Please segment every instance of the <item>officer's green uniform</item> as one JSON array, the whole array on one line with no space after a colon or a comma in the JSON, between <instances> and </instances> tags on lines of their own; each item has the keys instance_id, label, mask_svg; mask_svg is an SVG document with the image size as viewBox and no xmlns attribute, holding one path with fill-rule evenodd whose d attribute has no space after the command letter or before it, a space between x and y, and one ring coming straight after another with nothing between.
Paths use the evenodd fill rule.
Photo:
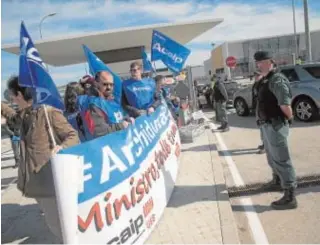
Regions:
<instances>
[{"instance_id":1,"label":"officer's green uniform","mask_svg":"<svg viewBox=\"0 0 320 245\"><path fill-rule=\"evenodd\" d=\"M228 127L228 122L226 104L228 97L224 84L220 81L215 82L215 83L213 91L214 91L214 97L216 108L215 106L216 112L216 120L219 122L221 122L221 127L217 128L220 129L227 129Z\"/></svg>"},{"instance_id":2,"label":"officer's green uniform","mask_svg":"<svg viewBox=\"0 0 320 245\"><path fill-rule=\"evenodd\" d=\"M283 114L280 108L280 105L291 105L291 100L292 96L289 82L286 77L280 73L274 72L272 70L262 82L263 84L259 90L258 107L258 116L260 121L262 132L264 145L265 147L268 163L272 169L274 175L279 176L281 181L281 185L283 189L296 188L296 176L294 168L293 168L289 152L287 139L289 134L289 124L282 114ZM279 109L272 108L272 94L265 96L268 92L272 93ZM270 114L266 113L262 107L270 107L268 111L274 111ZM265 103L264 106L260 104ZM271 97L266 99L269 96Z\"/></svg>"},{"instance_id":3,"label":"officer's green uniform","mask_svg":"<svg viewBox=\"0 0 320 245\"><path fill-rule=\"evenodd\" d=\"M284 196L278 200L271 203L271 206L275 209L290 209L297 208L297 201L295 196L296 182L296 175L291 160L288 147L289 123L285 115L280 106L290 106L292 95L288 79L282 74L272 69L263 79L259 85L258 92L258 125L261 126L262 134L268 162L273 172L273 180L266 185L266 188L276 189L278 190L282 187L284 190ZM257 66L264 71L271 68L272 58L268 52L264 51L258 51L254 54L254 58L257 63Z\"/></svg>"}]
</instances>

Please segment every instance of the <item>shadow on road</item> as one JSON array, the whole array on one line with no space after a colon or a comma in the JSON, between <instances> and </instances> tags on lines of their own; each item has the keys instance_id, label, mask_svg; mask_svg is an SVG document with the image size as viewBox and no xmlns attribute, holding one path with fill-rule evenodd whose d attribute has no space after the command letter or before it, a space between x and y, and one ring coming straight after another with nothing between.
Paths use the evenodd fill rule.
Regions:
<instances>
[{"instance_id":1,"label":"shadow on road","mask_svg":"<svg viewBox=\"0 0 320 245\"><path fill-rule=\"evenodd\" d=\"M1 157L1 161L11 160L14 159L14 156L10 156L6 157ZM3 169L3 168L2 167L2 169Z\"/></svg>"},{"instance_id":2,"label":"shadow on road","mask_svg":"<svg viewBox=\"0 0 320 245\"><path fill-rule=\"evenodd\" d=\"M174 189L172 195L168 204L167 207L175 207L175 208L193 203L197 202L210 201L217 201L217 199L220 201L229 201L229 197L227 193L228 192L222 193L223 192L221 191L225 189L225 185L200 186L181 186L177 185Z\"/></svg>"},{"instance_id":3,"label":"shadow on road","mask_svg":"<svg viewBox=\"0 0 320 245\"><path fill-rule=\"evenodd\" d=\"M256 204L258 205L248 206L236 205L232 205L232 210L236 212L240 212L247 211L251 212L262 213L268 211L275 210L269 205L271 204L264 205ZM296 191L296 194L297 196L306 194L311 193L319 193L320 191L320 186L312 186L314 187L303 188L299 189L299 187ZM279 199L282 195L282 193L279 193ZM298 200L298 205L299 203L299 198ZM275 200L277 199L276 197Z\"/></svg>"},{"instance_id":4,"label":"shadow on road","mask_svg":"<svg viewBox=\"0 0 320 245\"><path fill-rule=\"evenodd\" d=\"M217 147L214 143L214 145L206 144L208 145L203 145L192 147L186 149L182 149L182 152L192 151L196 152L207 151L217 151Z\"/></svg>"},{"instance_id":5,"label":"shadow on road","mask_svg":"<svg viewBox=\"0 0 320 245\"><path fill-rule=\"evenodd\" d=\"M55 244L60 242L57 239L49 230L46 225L44 217L41 213L39 208L37 204L24 205L14 204L2 204L1 207L1 243L12 243L35 244Z\"/></svg>"},{"instance_id":6,"label":"shadow on road","mask_svg":"<svg viewBox=\"0 0 320 245\"><path fill-rule=\"evenodd\" d=\"M2 178L1 181L1 190L6 189L8 187L10 186L8 185L15 183L17 178L15 177L11 177L9 178Z\"/></svg>"}]
</instances>

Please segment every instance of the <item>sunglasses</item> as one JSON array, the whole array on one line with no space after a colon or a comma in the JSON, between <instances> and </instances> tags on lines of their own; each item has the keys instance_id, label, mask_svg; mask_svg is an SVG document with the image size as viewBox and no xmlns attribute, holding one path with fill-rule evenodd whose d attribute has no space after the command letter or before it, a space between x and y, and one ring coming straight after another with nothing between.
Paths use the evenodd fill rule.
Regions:
<instances>
[{"instance_id":1,"label":"sunglasses","mask_svg":"<svg viewBox=\"0 0 320 245\"><path fill-rule=\"evenodd\" d=\"M103 83L101 84L105 87L109 86L112 87L115 85L112 83Z\"/></svg>"},{"instance_id":2,"label":"sunglasses","mask_svg":"<svg viewBox=\"0 0 320 245\"><path fill-rule=\"evenodd\" d=\"M135 69L130 69L131 72L135 72L140 70L140 68L133 68Z\"/></svg>"}]
</instances>

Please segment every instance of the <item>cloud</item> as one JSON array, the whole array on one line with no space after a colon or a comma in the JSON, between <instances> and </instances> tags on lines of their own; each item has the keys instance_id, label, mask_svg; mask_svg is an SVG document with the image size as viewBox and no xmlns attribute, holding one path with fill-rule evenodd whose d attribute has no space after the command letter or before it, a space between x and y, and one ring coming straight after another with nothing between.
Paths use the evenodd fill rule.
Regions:
<instances>
[{"instance_id":1,"label":"cloud","mask_svg":"<svg viewBox=\"0 0 320 245\"><path fill-rule=\"evenodd\" d=\"M187 65L200 65L210 57L210 43L221 43L225 41L253 38L275 35L288 34L293 32L291 1L287 5L282 1L267 1L255 1L251 4L246 1L190 1L156 1L140 0L136 2L132 1L104 1L100 0L92 1L31 1L2 1L2 16L2 43L18 43L20 21L25 20L29 32L34 40L39 39L39 23L42 17L53 12L58 12L56 16L49 18L43 22L42 31L45 39L53 37L78 34L85 32L99 31L116 28L167 22L199 20L217 18L223 18L224 22L193 40L188 46L192 52L187 61ZM55 81L60 84L79 79L85 73L84 65L61 68L49 68ZM309 8L310 30L320 28L320 19L319 8L314 7L318 0L309 0ZM9 77L13 67L17 67L17 58L7 58L10 56L2 56L2 82ZM297 32L304 31L303 9L300 2L296 9ZM156 67L164 67L160 63Z\"/></svg>"},{"instance_id":2,"label":"cloud","mask_svg":"<svg viewBox=\"0 0 320 245\"><path fill-rule=\"evenodd\" d=\"M252 5L248 4L230 3L223 3L215 7L207 5L198 8L205 10L184 18L177 18L177 20L185 20L190 19L197 20L215 17L216 18L222 18L225 20L216 27L193 40L194 43L205 43L229 41L254 38L277 35L289 34L293 33L293 19L292 10L290 7L280 6L277 4L269 4L265 3ZM320 27L320 14L310 8L309 19L310 29L314 30ZM304 31L304 13L302 8L296 8L296 22L297 32L301 32Z\"/></svg>"}]
</instances>

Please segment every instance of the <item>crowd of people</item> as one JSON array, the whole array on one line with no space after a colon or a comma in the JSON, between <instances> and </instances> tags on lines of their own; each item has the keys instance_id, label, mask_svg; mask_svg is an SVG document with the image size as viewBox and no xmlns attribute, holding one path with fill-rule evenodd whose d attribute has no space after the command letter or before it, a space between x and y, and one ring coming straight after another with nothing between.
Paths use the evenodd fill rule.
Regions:
<instances>
[{"instance_id":1,"label":"crowd of people","mask_svg":"<svg viewBox=\"0 0 320 245\"><path fill-rule=\"evenodd\" d=\"M177 119L180 106L179 98L171 95L170 90L165 85L166 78L158 74L154 79L149 76L142 78L143 68L140 62L133 62L130 66L131 79L121 82L121 92L115 90L114 76L108 71L97 72L94 77L87 75L83 77L77 82L71 82L67 84L64 98L65 112L47 105L34 105L32 89L20 86L18 76L13 76L8 80L8 89L12 102L19 106L17 112L5 103L1 103L1 115L6 118L7 124L14 128L13 135L20 137L20 150L17 154L16 163L18 167L18 188L26 197L35 198L45 215L47 224L54 235L62 240L61 232L50 163L51 156L63 149L117 131L122 130L135 123L135 119L142 115L150 115L165 101L172 114L173 118Z\"/></svg>"}]
</instances>

